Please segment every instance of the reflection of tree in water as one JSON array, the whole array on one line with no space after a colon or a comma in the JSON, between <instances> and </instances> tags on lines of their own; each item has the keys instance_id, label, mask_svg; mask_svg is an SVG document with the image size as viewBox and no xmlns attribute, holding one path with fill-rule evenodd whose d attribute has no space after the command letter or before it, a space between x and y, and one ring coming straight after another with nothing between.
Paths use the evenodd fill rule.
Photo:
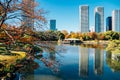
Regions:
<instances>
[{"instance_id":1,"label":"reflection of tree in water","mask_svg":"<svg viewBox=\"0 0 120 80\"><path fill-rule=\"evenodd\" d=\"M51 69L52 71L57 72L59 71L59 65L60 65L59 61L56 60L56 53L54 52L50 52L48 56L46 57L48 58L44 58L44 57L40 59L45 65L47 67Z\"/></svg>"},{"instance_id":2,"label":"reflection of tree in water","mask_svg":"<svg viewBox=\"0 0 120 80\"><path fill-rule=\"evenodd\" d=\"M55 52L51 52L47 54L49 55L47 57L43 57L45 56L41 54L41 53L36 55L36 59L37 59L43 62L45 66L49 68L51 70L56 73L57 72L59 71L59 64L60 66L59 61L56 60L56 53ZM39 67L38 63L34 62L34 60L32 61L27 61L26 63L26 59L25 61L21 61L23 62L21 63L25 65L20 68L18 68L17 72L19 72L19 73L24 75L20 76L20 78L24 80L25 78L26 80L26 76L30 74L34 74L34 70ZM32 76L32 78L33 78L33 77Z\"/></svg>"},{"instance_id":3,"label":"reflection of tree in water","mask_svg":"<svg viewBox=\"0 0 120 80\"><path fill-rule=\"evenodd\" d=\"M93 48L98 48L103 49L107 46L106 45L94 44L83 44L79 45L82 47Z\"/></svg>"},{"instance_id":4,"label":"reflection of tree in water","mask_svg":"<svg viewBox=\"0 0 120 80\"><path fill-rule=\"evenodd\" d=\"M35 63L34 60L35 59L42 61L46 67L47 67L52 71L56 73L59 72L59 68L60 64L59 60L55 57L58 56L63 56L60 54L58 54L64 52L65 50L63 46L60 46L52 45L52 47L49 47L49 50L47 46L47 50L45 45L44 47L43 45L44 49L45 50L42 52L32 55L29 56L29 59L33 61L29 61L32 63L26 64L26 67L22 67L21 70L22 75L24 72L25 76L27 72L28 74L31 73L35 74L34 73L34 70L39 67L38 63ZM44 56L44 51L46 52L47 53L47 57L45 54ZM23 64L23 61L22 62ZM27 70L24 70L25 69Z\"/></svg>"},{"instance_id":5,"label":"reflection of tree in water","mask_svg":"<svg viewBox=\"0 0 120 80\"><path fill-rule=\"evenodd\" d=\"M39 67L39 63L35 62L34 59L37 59L43 62L45 66L49 68L51 70L56 73L57 72L59 71L59 65L60 65L59 61L56 60L56 51L54 51L47 53L49 55L46 57L41 53L40 53L33 55L28 54L28 55L25 59L21 60L17 60L15 65L13 69L15 70L13 71L12 69L11 73L14 74L12 73L18 73L20 77L21 80L27 79L26 78L26 76L30 74L34 74L34 70L38 68ZM2 65L3 64L0 65L1 67ZM19 78L15 79L17 80ZM16 76L17 74L14 75Z\"/></svg>"},{"instance_id":6,"label":"reflection of tree in water","mask_svg":"<svg viewBox=\"0 0 120 80\"><path fill-rule=\"evenodd\" d=\"M120 54L116 54L111 52L107 52L106 59L107 64L111 67L112 71L115 72L120 71Z\"/></svg>"}]
</instances>

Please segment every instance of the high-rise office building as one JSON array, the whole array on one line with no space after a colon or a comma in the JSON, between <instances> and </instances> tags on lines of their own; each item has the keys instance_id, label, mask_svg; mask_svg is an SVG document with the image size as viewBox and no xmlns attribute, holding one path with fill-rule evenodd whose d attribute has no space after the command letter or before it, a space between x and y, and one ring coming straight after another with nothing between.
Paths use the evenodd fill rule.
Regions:
<instances>
[{"instance_id":1,"label":"high-rise office building","mask_svg":"<svg viewBox=\"0 0 120 80\"><path fill-rule=\"evenodd\" d=\"M34 19L30 17L28 17L30 13L30 16L34 16L34 0L22 0L23 4L23 8L26 10L27 8L28 12L24 12L23 10L23 14L27 16L23 17L24 25L25 27L30 28L33 30L34 30Z\"/></svg>"},{"instance_id":2,"label":"high-rise office building","mask_svg":"<svg viewBox=\"0 0 120 80\"><path fill-rule=\"evenodd\" d=\"M88 5L83 5L79 7L80 11L80 32L82 33L89 32L89 9Z\"/></svg>"},{"instance_id":3,"label":"high-rise office building","mask_svg":"<svg viewBox=\"0 0 120 80\"><path fill-rule=\"evenodd\" d=\"M120 32L120 10L114 10L112 13L112 30L118 32Z\"/></svg>"},{"instance_id":4,"label":"high-rise office building","mask_svg":"<svg viewBox=\"0 0 120 80\"><path fill-rule=\"evenodd\" d=\"M106 20L106 31L112 30L112 17L110 16L111 17L107 17Z\"/></svg>"},{"instance_id":5,"label":"high-rise office building","mask_svg":"<svg viewBox=\"0 0 120 80\"><path fill-rule=\"evenodd\" d=\"M50 30L54 30L52 31L56 30L56 20L50 20Z\"/></svg>"},{"instance_id":6,"label":"high-rise office building","mask_svg":"<svg viewBox=\"0 0 120 80\"><path fill-rule=\"evenodd\" d=\"M96 7L95 10L95 32L99 32L97 33L101 32L104 32L104 8L102 7Z\"/></svg>"}]
</instances>

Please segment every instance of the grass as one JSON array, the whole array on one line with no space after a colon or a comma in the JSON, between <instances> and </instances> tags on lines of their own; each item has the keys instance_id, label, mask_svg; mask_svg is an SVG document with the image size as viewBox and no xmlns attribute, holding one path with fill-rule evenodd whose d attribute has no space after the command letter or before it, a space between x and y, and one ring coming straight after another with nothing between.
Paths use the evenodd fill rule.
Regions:
<instances>
[{"instance_id":1,"label":"grass","mask_svg":"<svg viewBox=\"0 0 120 80\"><path fill-rule=\"evenodd\" d=\"M14 64L15 63L17 59L23 59L26 55L26 53L25 52L17 51L11 51L10 50L11 54L15 54L17 55L0 55L0 62L3 62L9 64Z\"/></svg>"}]
</instances>

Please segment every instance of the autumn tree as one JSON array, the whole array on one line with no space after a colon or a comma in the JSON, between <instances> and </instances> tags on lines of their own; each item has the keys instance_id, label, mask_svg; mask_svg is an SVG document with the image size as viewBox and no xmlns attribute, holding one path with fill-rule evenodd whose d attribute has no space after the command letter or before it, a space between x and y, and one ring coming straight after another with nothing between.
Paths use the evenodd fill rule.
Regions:
<instances>
[{"instance_id":1,"label":"autumn tree","mask_svg":"<svg viewBox=\"0 0 120 80\"><path fill-rule=\"evenodd\" d=\"M23 35L24 33L26 28L24 19L26 18L33 19L34 19L34 23L36 26L34 27L40 27L41 29L44 24L45 22L46 24L46 20L44 16L45 12L46 13L43 9L39 9L36 7L40 5L36 2L32 2L31 0L4 0L0 0L0 17L1 15L0 20L0 29L2 29L8 36L12 41L14 41L11 35L4 29L2 27L3 24L7 23L8 25L13 24L20 23L19 25L24 27L22 27L23 29ZM28 6L28 2L29 4L31 3L32 6ZM34 13L33 15L33 11L30 9L34 9ZM8 22L11 20L13 22ZM27 3L25 2L26 1L27 1ZM18 22L15 22L16 21Z\"/></svg>"},{"instance_id":2,"label":"autumn tree","mask_svg":"<svg viewBox=\"0 0 120 80\"><path fill-rule=\"evenodd\" d=\"M46 12L42 9L35 8L39 5L37 2L33 2L30 0L0 0L0 41L1 39L2 37L1 45L8 51L12 50L25 51L27 53L26 58L20 61L23 66L23 67L29 64L33 61L35 57L38 57L38 59L44 62L48 67L54 65L52 64L51 64L40 54L43 48L46 50L47 49L49 49L50 52L56 52L55 46L50 44L46 42L42 42L42 45L41 42L40 43L39 38L38 33L33 30L30 27L30 26L26 26L26 21L23 20L28 19L33 20L35 27L39 27L39 29L43 29L43 25L46 23L46 19L45 19L44 15ZM58 37L54 36L60 34L56 32L50 32L50 34L52 34L47 36L50 38L55 39L55 41ZM9 25L15 24L20 25L20 27L12 26ZM12 42L10 46L11 47L7 46L11 43L8 42ZM30 3L33 6L29 6ZM34 14L33 11L33 10L30 9L34 9ZM6 44L4 47L4 43ZM34 53L38 52L37 53L37 54ZM48 34L49 34L49 32L47 33ZM30 25L30 23L28 24ZM0 53L1 55L1 51ZM24 63L25 61L25 65ZM2 73L1 71L0 73ZM9 53L10 55L10 52ZM11 71L10 72L11 74Z\"/></svg>"},{"instance_id":3,"label":"autumn tree","mask_svg":"<svg viewBox=\"0 0 120 80\"><path fill-rule=\"evenodd\" d=\"M34 2L30 0L1 0L0 3L0 11L1 9L0 13L1 11L0 16L1 14L0 23L0 27L7 21L12 19L13 20L17 19L18 20L24 23L24 18L29 18L34 19L34 23L39 23L39 26L43 24L41 23L45 23L46 21L45 17L43 16L45 12L43 9L40 9L36 8L40 5L36 2ZM32 6L28 6L29 3L30 5L30 2ZM34 9L34 12L33 14L33 10L30 9Z\"/></svg>"},{"instance_id":4,"label":"autumn tree","mask_svg":"<svg viewBox=\"0 0 120 80\"><path fill-rule=\"evenodd\" d=\"M65 39L69 34L67 30L62 30L61 33L63 33L65 35Z\"/></svg>"}]
</instances>

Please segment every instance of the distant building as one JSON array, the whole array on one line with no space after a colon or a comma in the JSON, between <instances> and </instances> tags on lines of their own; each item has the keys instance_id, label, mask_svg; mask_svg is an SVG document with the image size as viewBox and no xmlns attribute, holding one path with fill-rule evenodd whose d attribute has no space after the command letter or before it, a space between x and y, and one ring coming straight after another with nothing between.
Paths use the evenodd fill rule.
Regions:
<instances>
[{"instance_id":1,"label":"distant building","mask_svg":"<svg viewBox=\"0 0 120 80\"><path fill-rule=\"evenodd\" d=\"M112 30L112 17L107 17L106 20L106 31Z\"/></svg>"},{"instance_id":2,"label":"distant building","mask_svg":"<svg viewBox=\"0 0 120 80\"><path fill-rule=\"evenodd\" d=\"M104 32L104 7L96 7L95 10L95 32L99 33L100 32Z\"/></svg>"},{"instance_id":3,"label":"distant building","mask_svg":"<svg viewBox=\"0 0 120 80\"><path fill-rule=\"evenodd\" d=\"M89 32L89 9L88 5L83 5L79 7L80 11L80 32L82 33Z\"/></svg>"},{"instance_id":4,"label":"distant building","mask_svg":"<svg viewBox=\"0 0 120 80\"><path fill-rule=\"evenodd\" d=\"M32 29L33 31L34 29L34 19L33 19L29 17L27 17L28 14L27 13L23 11L23 14L27 16L25 17L23 17L24 25L24 26ZM23 3L25 3L25 5L27 5L27 9L28 9L33 16L34 14L34 6L33 8L34 4L33 6L34 0L22 0ZM26 6L23 6L23 8L25 8L26 10Z\"/></svg>"},{"instance_id":5,"label":"distant building","mask_svg":"<svg viewBox=\"0 0 120 80\"><path fill-rule=\"evenodd\" d=\"M54 30L52 31L56 30L56 20L50 20L50 30Z\"/></svg>"},{"instance_id":6,"label":"distant building","mask_svg":"<svg viewBox=\"0 0 120 80\"><path fill-rule=\"evenodd\" d=\"M94 26L91 26L90 28L90 32L95 32L95 30Z\"/></svg>"},{"instance_id":7,"label":"distant building","mask_svg":"<svg viewBox=\"0 0 120 80\"><path fill-rule=\"evenodd\" d=\"M120 10L114 10L112 13L112 30L118 32L120 32Z\"/></svg>"}]
</instances>

